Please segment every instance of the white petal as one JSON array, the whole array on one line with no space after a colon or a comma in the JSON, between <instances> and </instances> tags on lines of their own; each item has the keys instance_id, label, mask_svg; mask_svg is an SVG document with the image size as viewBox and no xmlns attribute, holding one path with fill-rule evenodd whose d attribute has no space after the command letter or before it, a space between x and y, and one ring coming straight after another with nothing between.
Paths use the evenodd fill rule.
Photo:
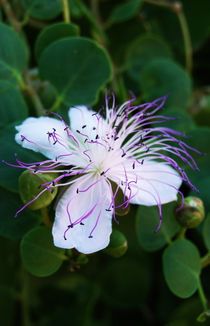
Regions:
<instances>
[{"instance_id":1,"label":"white petal","mask_svg":"<svg viewBox=\"0 0 210 326\"><path fill-rule=\"evenodd\" d=\"M108 129L108 125L105 120L101 117L99 113L98 114L95 112L89 109L85 106L79 106L75 107L71 107L69 110L69 116L71 129L74 131L78 130L83 133L88 135L89 139L93 138L94 139L97 134L100 136L104 136Z\"/></svg>"},{"instance_id":2,"label":"white petal","mask_svg":"<svg viewBox=\"0 0 210 326\"><path fill-rule=\"evenodd\" d=\"M144 164L136 164L134 169L132 169L132 162L129 160L127 160L124 165L127 174L128 182L133 181L129 185L134 196L130 201L130 203L141 205L151 206L160 204L164 204L173 201L177 200L178 190L182 183L182 180L180 176L177 171L170 166L164 163L157 162L151 161L145 161ZM113 177L112 178L116 183L120 179L124 181L124 186L120 186L123 191L126 189L125 174L124 169L118 169L118 173L116 170L111 173L119 178ZM127 188L126 193L127 197L129 196L130 192Z\"/></svg>"},{"instance_id":3,"label":"white petal","mask_svg":"<svg viewBox=\"0 0 210 326\"><path fill-rule=\"evenodd\" d=\"M54 146L52 136L49 143L49 137L48 132L53 132L53 128L57 129L56 130L56 134L59 134L59 137L62 137L62 143L70 143L69 139L68 139L66 131L64 130L65 126L62 122L57 119L46 117L33 118L29 117L22 124L15 127L18 132L15 137L16 142L20 144L24 148L30 149L36 152L39 152L46 156L47 158L54 159L60 155L65 155L70 153L70 151L57 142ZM68 161L72 161L73 156L67 157ZM22 140L22 136L26 137L26 139Z\"/></svg>"},{"instance_id":4,"label":"white petal","mask_svg":"<svg viewBox=\"0 0 210 326\"><path fill-rule=\"evenodd\" d=\"M100 181L88 190L85 192L81 192L77 193L77 189L81 190L85 189L98 180L88 176L84 176L79 178L73 185L68 188L60 200L56 208L56 215L53 227L53 237L55 246L63 248L75 248L80 252L87 254L95 252L105 248L109 244L111 231L112 231L112 212L105 211L109 205L111 199L111 195L108 186L104 180ZM92 213L87 218L82 221L83 225L79 223L71 228L65 233L69 225L89 213L92 209ZM88 237L92 234L92 238ZM68 211L70 215L70 220L69 218ZM95 226L94 232L92 231Z\"/></svg>"}]
</instances>

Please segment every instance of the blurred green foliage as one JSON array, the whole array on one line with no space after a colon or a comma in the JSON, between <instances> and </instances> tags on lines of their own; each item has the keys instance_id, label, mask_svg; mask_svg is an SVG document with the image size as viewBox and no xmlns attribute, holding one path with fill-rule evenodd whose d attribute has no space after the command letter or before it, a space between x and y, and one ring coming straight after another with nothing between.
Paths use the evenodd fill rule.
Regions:
<instances>
[{"instance_id":1,"label":"blurred green foliage","mask_svg":"<svg viewBox=\"0 0 210 326\"><path fill-rule=\"evenodd\" d=\"M1 159L15 164L14 153L21 160L27 162L41 161L43 157L39 154L22 148L14 140L15 126L29 116L39 116L49 109L65 116L70 105L91 104L97 111L104 103L105 86L115 92L118 104L130 98L130 91L135 92L137 104L168 94L164 115L173 116L179 119L167 122L167 126L187 134L187 144L200 150L204 155L193 153L200 171L193 171L185 167L191 181L199 190L198 197L203 200L206 213L205 221L193 230L180 226L175 218L177 206L175 202L163 206L163 217L161 229L155 233L159 223L158 207L131 207L126 216L119 216L119 226L115 226L109 247L88 257L73 250L60 249L53 246L51 233L55 201L47 208L41 205L42 209L32 213L27 207L19 217L13 217L22 205L18 192L18 179L22 171L2 163L0 171L0 201L1 205L0 228L0 255L1 259L0 280L0 317L2 326L49 326L61 324L79 326L136 325L193 326L202 321L206 325L210 324L207 298L210 298L209 275L210 253L210 204L209 196L210 182L210 128L210 42L210 0L195 1L149 0L0 0L0 137ZM183 196L196 195L191 190L183 186ZM27 188L20 191L28 195ZM47 204L54 200L53 196Z\"/></svg>"}]
</instances>

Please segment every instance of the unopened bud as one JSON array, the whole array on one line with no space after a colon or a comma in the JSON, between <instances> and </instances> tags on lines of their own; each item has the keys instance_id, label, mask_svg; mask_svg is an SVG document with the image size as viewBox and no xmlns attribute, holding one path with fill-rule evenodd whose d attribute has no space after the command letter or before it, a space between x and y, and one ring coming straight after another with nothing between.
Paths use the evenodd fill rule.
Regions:
<instances>
[{"instance_id":1,"label":"unopened bud","mask_svg":"<svg viewBox=\"0 0 210 326\"><path fill-rule=\"evenodd\" d=\"M203 221L205 214L204 210L204 206L202 200L196 197L191 196L184 198L184 204L182 208L178 211L177 210L176 217L177 221L184 227L189 228L195 228Z\"/></svg>"},{"instance_id":2,"label":"unopened bud","mask_svg":"<svg viewBox=\"0 0 210 326\"><path fill-rule=\"evenodd\" d=\"M109 246L103 251L105 252L109 255L116 258L123 256L127 250L128 246L127 244L127 240L123 234L119 231L117 230L113 230L110 239L110 241Z\"/></svg>"},{"instance_id":3,"label":"unopened bud","mask_svg":"<svg viewBox=\"0 0 210 326\"><path fill-rule=\"evenodd\" d=\"M20 196L24 204L31 202L31 204L27 207L32 210L37 210L39 209L47 206L52 202L55 197L57 193L57 187L54 187L56 188L50 186L55 177L55 175L45 174L38 173L34 174L33 172L29 171L25 171L20 175L19 180L19 190ZM39 196L38 196L40 192L44 190L45 188L46 190ZM37 196L39 197L35 200L34 200Z\"/></svg>"}]
</instances>

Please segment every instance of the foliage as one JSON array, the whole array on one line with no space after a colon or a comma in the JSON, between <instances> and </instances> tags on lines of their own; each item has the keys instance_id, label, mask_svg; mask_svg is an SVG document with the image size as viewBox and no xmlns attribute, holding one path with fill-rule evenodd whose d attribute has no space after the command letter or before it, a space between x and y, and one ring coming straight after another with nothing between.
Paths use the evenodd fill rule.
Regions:
<instances>
[{"instance_id":1,"label":"foliage","mask_svg":"<svg viewBox=\"0 0 210 326\"><path fill-rule=\"evenodd\" d=\"M183 0L176 2L161 0L44 0L0 0L0 138L1 160L14 164L16 155L24 162L37 162L43 159L42 155L22 148L15 141L15 127L28 117L44 115L48 110L66 116L70 105L92 105L97 111L104 103L105 88L114 90L118 104L130 98L130 91L135 93L137 105L167 94L164 115L178 118L167 122L167 127L186 133L188 145L198 149L206 155L193 155L201 171L193 171L185 166L191 181L200 191L197 196L203 201L206 213L202 212L204 220L200 225L189 229L178 221L176 210L180 205L174 202L163 205L163 219L161 229L156 233L159 222L158 207L133 206L124 212L118 212L119 226L115 224L110 244L104 251L88 256L79 253L75 250L58 248L53 245L51 232L56 202L56 192L39 198L39 202L28 207L15 219L14 214L27 202L36 196L38 187L42 182L50 180L50 174L40 182L40 176L27 173L2 163L0 171L0 198L1 206L0 229L1 258L0 283L0 312L2 325L44 326L61 324L79 326L127 325L132 318L132 325L194 326L201 322L209 324L209 306L207 300L210 296L209 277L210 251L210 203L209 199L210 177L209 141L210 137L210 111L209 64L210 46L209 1ZM197 195L184 185L182 190L185 197ZM190 218L185 211L183 206L182 216Z\"/></svg>"}]
</instances>

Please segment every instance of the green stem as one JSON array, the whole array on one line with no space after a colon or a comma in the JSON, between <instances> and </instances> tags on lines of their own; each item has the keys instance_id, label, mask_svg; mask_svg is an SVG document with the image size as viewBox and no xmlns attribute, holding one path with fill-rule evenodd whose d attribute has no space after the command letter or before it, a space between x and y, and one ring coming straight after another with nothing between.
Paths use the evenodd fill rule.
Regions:
<instances>
[{"instance_id":1,"label":"green stem","mask_svg":"<svg viewBox=\"0 0 210 326\"><path fill-rule=\"evenodd\" d=\"M177 17L178 17L182 32L184 43L185 51L186 69L189 74L191 73L192 69L192 49L190 35L188 25L181 5L180 3L180 8L181 9L177 10Z\"/></svg>"},{"instance_id":2,"label":"green stem","mask_svg":"<svg viewBox=\"0 0 210 326\"><path fill-rule=\"evenodd\" d=\"M21 23L19 22L18 21L14 13L10 4L7 0L0 0L0 4L1 4L6 15L10 23L17 33L20 31L21 27Z\"/></svg>"},{"instance_id":3,"label":"green stem","mask_svg":"<svg viewBox=\"0 0 210 326\"><path fill-rule=\"evenodd\" d=\"M207 300L204 292L203 289L200 278L199 280L198 289L199 296L204 310L205 312L208 308L207 305Z\"/></svg>"},{"instance_id":4,"label":"green stem","mask_svg":"<svg viewBox=\"0 0 210 326\"><path fill-rule=\"evenodd\" d=\"M26 90L30 96L35 108L37 115L38 116L44 115L46 113L44 108L38 95L33 87L30 76L29 72L26 70L24 74L27 88L26 89Z\"/></svg>"},{"instance_id":5,"label":"green stem","mask_svg":"<svg viewBox=\"0 0 210 326\"><path fill-rule=\"evenodd\" d=\"M182 3L180 2L171 2L155 0L144 0L145 3L147 3L167 8L171 9L176 14L179 21L180 26L183 38L184 45L185 51L185 55L186 69L188 73L191 73L192 69L192 48L190 35L188 26L186 18L182 7Z\"/></svg>"},{"instance_id":6,"label":"green stem","mask_svg":"<svg viewBox=\"0 0 210 326\"><path fill-rule=\"evenodd\" d=\"M184 238L185 236L185 232L186 234L187 228L186 227L182 227L177 237L177 239Z\"/></svg>"},{"instance_id":7,"label":"green stem","mask_svg":"<svg viewBox=\"0 0 210 326\"><path fill-rule=\"evenodd\" d=\"M204 268L210 264L210 252L208 252L205 256L201 258L201 264L202 268Z\"/></svg>"},{"instance_id":8,"label":"green stem","mask_svg":"<svg viewBox=\"0 0 210 326\"><path fill-rule=\"evenodd\" d=\"M69 9L68 0L62 0L63 11L64 19L64 20L66 23L70 23L70 11Z\"/></svg>"},{"instance_id":9,"label":"green stem","mask_svg":"<svg viewBox=\"0 0 210 326\"><path fill-rule=\"evenodd\" d=\"M104 41L102 42L106 42L107 40L106 34L104 33L103 29L96 19L92 13L86 6L82 1L78 0L74 0L74 1L78 7L81 11L86 17L100 36L100 38Z\"/></svg>"}]
</instances>

